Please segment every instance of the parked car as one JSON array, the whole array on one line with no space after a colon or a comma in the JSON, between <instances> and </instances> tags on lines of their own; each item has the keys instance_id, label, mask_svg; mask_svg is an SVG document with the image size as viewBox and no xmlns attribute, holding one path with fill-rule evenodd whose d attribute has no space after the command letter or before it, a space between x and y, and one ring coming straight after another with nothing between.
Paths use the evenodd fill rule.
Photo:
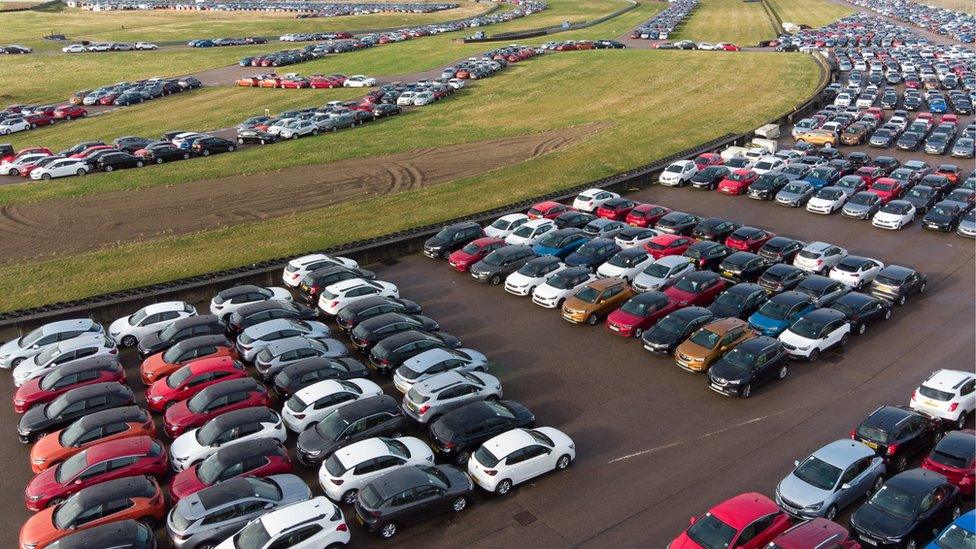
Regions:
<instances>
[{"instance_id":1,"label":"parked car","mask_svg":"<svg viewBox=\"0 0 976 549\"><path fill-rule=\"evenodd\" d=\"M320 485L327 496L334 501L352 505L356 502L359 491L373 480L385 474L401 468L424 465L433 465L434 457L429 445L417 438L411 437L390 438L374 437L347 446L336 451L325 460L319 470L318 476Z\"/></svg>"},{"instance_id":2,"label":"parked car","mask_svg":"<svg viewBox=\"0 0 976 549\"><path fill-rule=\"evenodd\" d=\"M692 518L691 525L670 544L673 547L687 548L732 547L764 547L773 539L787 530L791 525L791 518L776 506L775 502L758 493L745 493L725 501L713 507L701 517ZM738 539L749 540L740 544Z\"/></svg>"},{"instance_id":3,"label":"parked car","mask_svg":"<svg viewBox=\"0 0 976 549\"><path fill-rule=\"evenodd\" d=\"M280 415L264 406L251 406L220 414L199 428L190 430L174 439L170 446L171 464L174 470L178 472L197 465L220 449L250 440L265 439L274 439L283 443L286 439L287 433Z\"/></svg>"},{"instance_id":4,"label":"parked car","mask_svg":"<svg viewBox=\"0 0 976 549\"><path fill-rule=\"evenodd\" d=\"M870 295L891 301L902 307L912 295L925 293L927 285L927 276L913 269L897 265L887 265L878 274L872 282L870 288Z\"/></svg>"},{"instance_id":5,"label":"parked car","mask_svg":"<svg viewBox=\"0 0 976 549\"><path fill-rule=\"evenodd\" d=\"M207 488L232 479L244 477L261 477L291 473L292 463L287 451L279 440L272 438L259 438L240 442L219 449L198 464L179 471L171 480L169 490L170 498L175 502Z\"/></svg>"},{"instance_id":6,"label":"parked car","mask_svg":"<svg viewBox=\"0 0 976 549\"><path fill-rule=\"evenodd\" d=\"M714 313L703 307L692 306L680 308L664 317L642 335L641 339L644 348L652 353L664 355L671 355L678 345L703 326L715 319Z\"/></svg>"},{"instance_id":7,"label":"parked car","mask_svg":"<svg viewBox=\"0 0 976 549\"><path fill-rule=\"evenodd\" d=\"M100 443L126 438L145 436L153 437L156 433L156 426L148 411L134 406L120 406L86 414L73 422L64 429L52 432L38 439L31 448L30 457L31 466L34 473L39 473L55 466L84 450Z\"/></svg>"},{"instance_id":8,"label":"parked car","mask_svg":"<svg viewBox=\"0 0 976 549\"><path fill-rule=\"evenodd\" d=\"M391 436L395 438L401 435L406 425L406 421L395 399L385 395L363 399L336 409L314 426L304 431L299 435L297 443L297 454L299 462L308 466L317 466L329 455L340 448L356 442L377 436Z\"/></svg>"},{"instance_id":9,"label":"parked car","mask_svg":"<svg viewBox=\"0 0 976 549\"><path fill-rule=\"evenodd\" d=\"M550 471L559 471L567 468L576 456L575 444L571 438L559 430L549 427L539 427L532 429L515 429L496 436L482 444L473 454L467 465L468 474L481 488L499 495L505 495L510 491L513 485L523 483Z\"/></svg>"},{"instance_id":10,"label":"parked car","mask_svg":"<svg viewBox=\"0 0 976 549\"><path fill-rule=\"evenodd\" d=\"M271 549L279 547L293 547L297 549L310 549L319 547L342 546L346 545L350 539L349 529L341 510L324 497L320 496L309 500L285 506L266 513L251 521L237 533L217 545L215 549L235 549L242 543L249 540L258 540L264 543L258 546L264 549Z\"/></svg>"},{"instance_id":11,"label":"parked car","mask_svg":"<svg viewBox=\"0 0 976 549\"><path fill-rule=\"evenodd\" d=\"M969 415L976 411L976 375L962 370L941 369L934 372L913 392L910 403L912 409L919 410L939 418L947 424L959 429L964 428Z\"/></svg>"},{"instance_id":12,"label":"parked car","mask_svg":"<svg viewBox=\"0 0 976 549\"><path fill-rule=\"evenodd\" d=\"M125 373L116 356L108 355L69 362L54 368L42 376L30 380L16 390L13 401L15 413L23 413L33 407L49 402L68 391L72 389L96 383L111 382L125 383Z\"/></svg>"}]
</instances>

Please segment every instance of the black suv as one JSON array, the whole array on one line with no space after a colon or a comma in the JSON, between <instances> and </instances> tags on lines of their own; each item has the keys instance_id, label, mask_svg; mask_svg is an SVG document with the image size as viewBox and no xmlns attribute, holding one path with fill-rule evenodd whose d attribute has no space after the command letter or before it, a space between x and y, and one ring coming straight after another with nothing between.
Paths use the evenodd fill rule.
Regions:
<instances>
[{"instance_id":1,"label":"black suv","mask_svg":"<svg viewBox=\"0 0 976 549\"><path fill-rule=\"evenodd\" d=\"M745 319L758 310L768 299L768 295L762 286L754 283L739 283L725 290L708 308L717 318L734 317Z\"/></svg>"},{"instance_id":2,"label":"black suv","mask_svg":"<svg viewBox=\"0 0 976 549\"><path fill-rule=\"evenodd\" d=\"M466 465L471 454L484 442L500 434L516 428L532 428L535 424L535 417L533 413L517 402L507 400L472 403L447 413L432 423L429 429L429 439L435 455L461 466Z\"/></svg>"},{"instance_id":3,"label":"black suv","mask_svg":"<svg viewBox=\"0 0 976 549\"><path fill-rule=\"evenodd\" d=\"M878 408L851 431L851 438L857 440L874 449L879 456L883 457L889 471L900 472L906 469L910 459L927 453L943 434L943 427L939 419L904 406L894 406L886 405Z\"/></svg>"},{"instance_id":4,"label":"black suv","mask_svg":"<svg viewBox=\"0 0 976 549\"><path fill-rule=\"evenodd\" d=\"M269 320L283 318L301 320L314 320L318 318L316 310L301 304L279 300L268 300L242 306L230 315L226 329L228 333L234 335L238 334L247 328Z\"/></svg>"},{"instance_id":5,"label":"black suv","mask_svg":"<svg viewBox=\"0 0 976 549\"><path fill-rule=\"evenodd\" d=\"M721 394L746 398L751 396L754 387L775 379L784 379L788 373L787 355L780 340L767 336L760 336L741 343L727 353L708 370L708 378L709 388Z\"/></svg>"},{"instance_id":6,"label":"black suv","mask_svg":"<svg viewBox=\"0 0 976 549\"><path fill-rule=\"evenodd\" d=\"M490 253L483 259L472 265L469 270L472 277L479 282L485 282L499 286L506 276L516 271L533 258L537 257L530 246L522 245L514 246L505 246Z\"/></svg>"},{"instance_id":7,"label":"black suv","mask_svg":"<svg viewBox=\"0 0 976 549\"><path fill-rule=\"evenodd\" d=\"M961 514L961 507L959 490L938 473L921 469L914 469L894 476L851 516L850 523L854 539L864 542L864 546L879 547L916 547L930 540L935 532L940 531Z\"/></svg>"},{"instance_id":8,"label":"black suv","mask_svg":"<svg viewBox=\"0 0 976 549\"><path fill-rule=\"evenodd\" d=\"M112 152L100 156L95 163L95 167L106 172L110 172L119 169L142 167L144 163L143 159L126 152Z\"/></svg>"},{"instance_id":9,"label":"black suv","mask_svg":"<svg viewBox=\"0 0 976 549\"><path fill-rule=\"evenodd\" d=\"M461 346L460 340L454 336L446 333L428 333L415 330L411 330L388 337L377 344L370 350L369 359L369 365L384 374L391 372L400 366L408 359L427 350L436 348L445 349L455 349Z\"/></svg>"},{"instance_id":10,"label":"black suv","mask_svg":"<svg viewBox=\"0 0 976 549\"><path fill-rule=\"evenodd\" d=\"M476 222L460 222L445 227L434 236L424 241L423 254L434 259L445 259L452 253L474 240L485 236L484 230Z\"/></svg>"},{"instance_id":11,"label":"black suv","mask_svg":"<svg viewBox=\"0 0 976 549\"><path fill-rule=\"evenodd\" d=\"M708 309L701 307L686 307L669 314L660 320L650 329L645 332L641 338L645 349L656 354L668 355L672 354L675 348L695 331L717 317Z\"/></svg>"},{"instance_id":12,"label":"black suv","mask_svg":"<svg viewBox=\"0 0 976 549\"><path fill-rule=\"evenodd\" d=\"M353 344L361 351L365 352L377 343L390 336L409 331L434 332L439 331L439 324L431 318L421 315L407 315L395 312L391 312L376 316L360 323L350 333L350 338Z\"/></svg>"},{"instance_id":13,"label":"black suv","mask_svg":"<svg viewBox=\"0 0 976 549\"><path fill-rule=\"evenodd\" d=\"M420 305L412 301L403 299L379 296L375 296L353 302L341 309L336 316L336 324L339 329L348 333L360 323L370 318L388 313L398 313L414 315L422 313L422 309Z\"/></svg>"}]
</instances>

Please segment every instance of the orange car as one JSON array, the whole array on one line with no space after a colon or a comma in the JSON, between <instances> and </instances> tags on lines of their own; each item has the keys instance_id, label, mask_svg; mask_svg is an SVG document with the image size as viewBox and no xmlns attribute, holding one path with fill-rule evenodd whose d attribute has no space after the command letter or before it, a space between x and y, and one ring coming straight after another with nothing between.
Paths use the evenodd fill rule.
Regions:
<instances>
[{"instance_id":1,"label":"orange car","mask_svg":"<svg viewBox=\"0 0 976 549\"><path fill-rule=\"evenodd\" d=\"M260 87L265 88L275 88L279 87L281 83L281 79L278 77L266 77L260 81Z\"/></svg>"},{"instance_id":2,"label":"orange car","mask_svg":"<svg viewBox=\"0 0 976 549\"><path fill-rule=\"evenodd\" d=\"M707 370L711 364L740 342L756 337L757 333L749 327L748 323L738 318L723 318L705 325L694 333L677 347L674 354L677 365L682 368L694 372L699 372Z\"/></svg>"},{"instance_id":3,"label":"orange car","mask_svg":"<svg viewBox=\"0 0 976 549\"><path fill-rule=\"evenodd\" d=\"M166 508L163 493L155 480L146 476L135 476L108 481L80 490L55 507L50 507L35 514L21 528L19 540L20 549L42 549L60 539L78 531L104 524L129 519L139 520L152 528L164 518Z\"/></svg>"},{"instance_id":4,"label":"orange car","mask_svg":"<svg viewBox=\"0 0 976 549\"><path fill-rule=\"evenodd\" d=\"M585 323L592 325L596 324L600 317L605 316L618 308L633 296L634 292L623 278L609 277L590 282L565 301L562 308L562 315L565 320L578 324Z\"/></svg>"},{"instance_id":5,"label":"orange car","mask_svg":"<svg viewBox=\"0 0 976 549\"><path fill-rule=\"evenodd\" d=\"M233 350L233 345L224 335L207 335L194 337L181 341L162 353L158 353L147 358L140 364L140 375L143 383L148 386L157 380L166 377L189 362L198 358L224 356L235 358L237 353Z\"/></svg>"},{"instance_id":6,"label":"orange car","mask_svg":"<svg viewBox=\"0 0 976 549\"><path fill-rule=\"evenodd\" d=\"M250 77L242 77L236 81L236 85L242 87L257 87L261 80L257 77L252 76Z\"/></svg>"},{"instance_id":7,"label":"orange car","mask_svg":"<svg viewBox=\"0 0 976 549\"><path fill-rule=\"evenodd\" d=\"M62 462L81 451L93 445L104 442L132 437L145 436L154 437L156 433L156 426L151 416L147 411L136 406L128 406L99 411L82 417L66 428L44 436L35 443L30 452L30 463L34 473L39 473Z\"/></svg>"}]
</instances>

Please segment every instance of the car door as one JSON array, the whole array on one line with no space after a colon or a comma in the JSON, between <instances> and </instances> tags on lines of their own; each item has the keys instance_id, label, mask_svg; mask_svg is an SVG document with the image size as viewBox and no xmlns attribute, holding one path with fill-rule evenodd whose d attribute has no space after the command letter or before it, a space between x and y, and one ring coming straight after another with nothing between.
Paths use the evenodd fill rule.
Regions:
<instances>
[{"instance_id":1,"label":"car door","mask_svg":"<svg viewBox=\"0 0 976 549\"><path fill-rule=\"evenodd\" d=\"M837 345L846 333L843 329L846 320L836 320L831 322L824 328L823 335L823 349L827 349L836 345Z\"/></svg>"},{"instance_id":2,"label":"car door","mask_svg":"<svg viewBox=\"0 0 976 549\"><path fill-rule=\"evenodd\" d=\"M774 534L770 531L777 514L771 514L759 518L744 528L736 539L733 546L736 549L757 549L762 547L769 542Z\"/></svg>"},{"instance_id":3,"label":"car door","mask_svg":"<svg viewBox=\"0 0 976 549\"><path fill-rule=\"evenodd\" d=\"M390 508L392 512L387 518L406 523L420 520L425 517L419 516L423 510L423 506L415 505L416 499L414 488L409 488L393 496L390 500Z\"/></svg>"},{"instance_id":4,"label":"car door","mask_svg":"<svg viewBox=\"0 0 976 549\"><path fill-rule=\"evenodd\" d=\"M959 400L961 409L966 412L972 412L976 407L976 378L973 378L963 384L961 388L960 387Z\"/></svg>"},{"instance_id":5,"label":"car door","mask_svg":"<svg viewBox=\"0 0 976 549\"><path fill-rule=\"evenodd\" d=\"M744 332L744 327L734 327L727 331L722 337L719 344L718 352L715 357L716 358L730 349L737 340L741 337Z\"/></svg>"},{"instance_id":6,"label":"car door","mask_svg":"<svg viewBox=\"0 0 976 549\"><path fill-rule=\"evenodd\" d=\"M313 523L295 530L288 532L282 534L268 545L266 549L309 549L321 546L320 541L316 539L323 529L321 525L317 523Z\"/></svg>"},{"instance_id":7,"label":"car door","mask_svg":"<svg viewBox=\"0 0 976 549\"><path fill-rule=\"evenodd\" d=\"M426 485L415 488L415 499L413 511L418 515L417 520L429 518L440 514L447 510L450 502L445 496L446 492L441 486L432 485Z\"/></svg>"}]
</instances>

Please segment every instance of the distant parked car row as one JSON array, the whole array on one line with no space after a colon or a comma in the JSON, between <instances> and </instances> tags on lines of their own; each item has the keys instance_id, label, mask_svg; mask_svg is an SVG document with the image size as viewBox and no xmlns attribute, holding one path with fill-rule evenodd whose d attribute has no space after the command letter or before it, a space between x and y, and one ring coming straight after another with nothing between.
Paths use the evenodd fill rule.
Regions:
<instances>
[{"instance_id":1,"label":"distant parked car row","mask_svg":"<svg viewBox=\"0 0 976 549\"><path fill-rule=\"evenodd\" d=\"M4 46L0 46L0 54L28 54L33 52L32 48L25 46L14 44Z\"/></svg>"},{"instance_id":2,"label":"distant parked car row","mask_svg":"<svg viewBox=\"0 0 976 549\"><path fill-rule=\"evenodd\" d=\"M125 51L143 51L158 50L157 44L146 42L137 42L133 44L125 43L79 43L71 44L62 48L62 52L67 53L83 53L102 52Z\"/></svg>"},{"instance_id":3,"label":"distant parked car row","mask_svg":"<svg viewBox=\"0 0 976 549\"><path fill-rule=\"evenodd\" d=\"M632 39L665 40L683 20L688 17L698 4L698 0L674 0L668 4L667 8L655 14L652 18L635 29L630 35Z\"/></svg>"}]
</instances>

